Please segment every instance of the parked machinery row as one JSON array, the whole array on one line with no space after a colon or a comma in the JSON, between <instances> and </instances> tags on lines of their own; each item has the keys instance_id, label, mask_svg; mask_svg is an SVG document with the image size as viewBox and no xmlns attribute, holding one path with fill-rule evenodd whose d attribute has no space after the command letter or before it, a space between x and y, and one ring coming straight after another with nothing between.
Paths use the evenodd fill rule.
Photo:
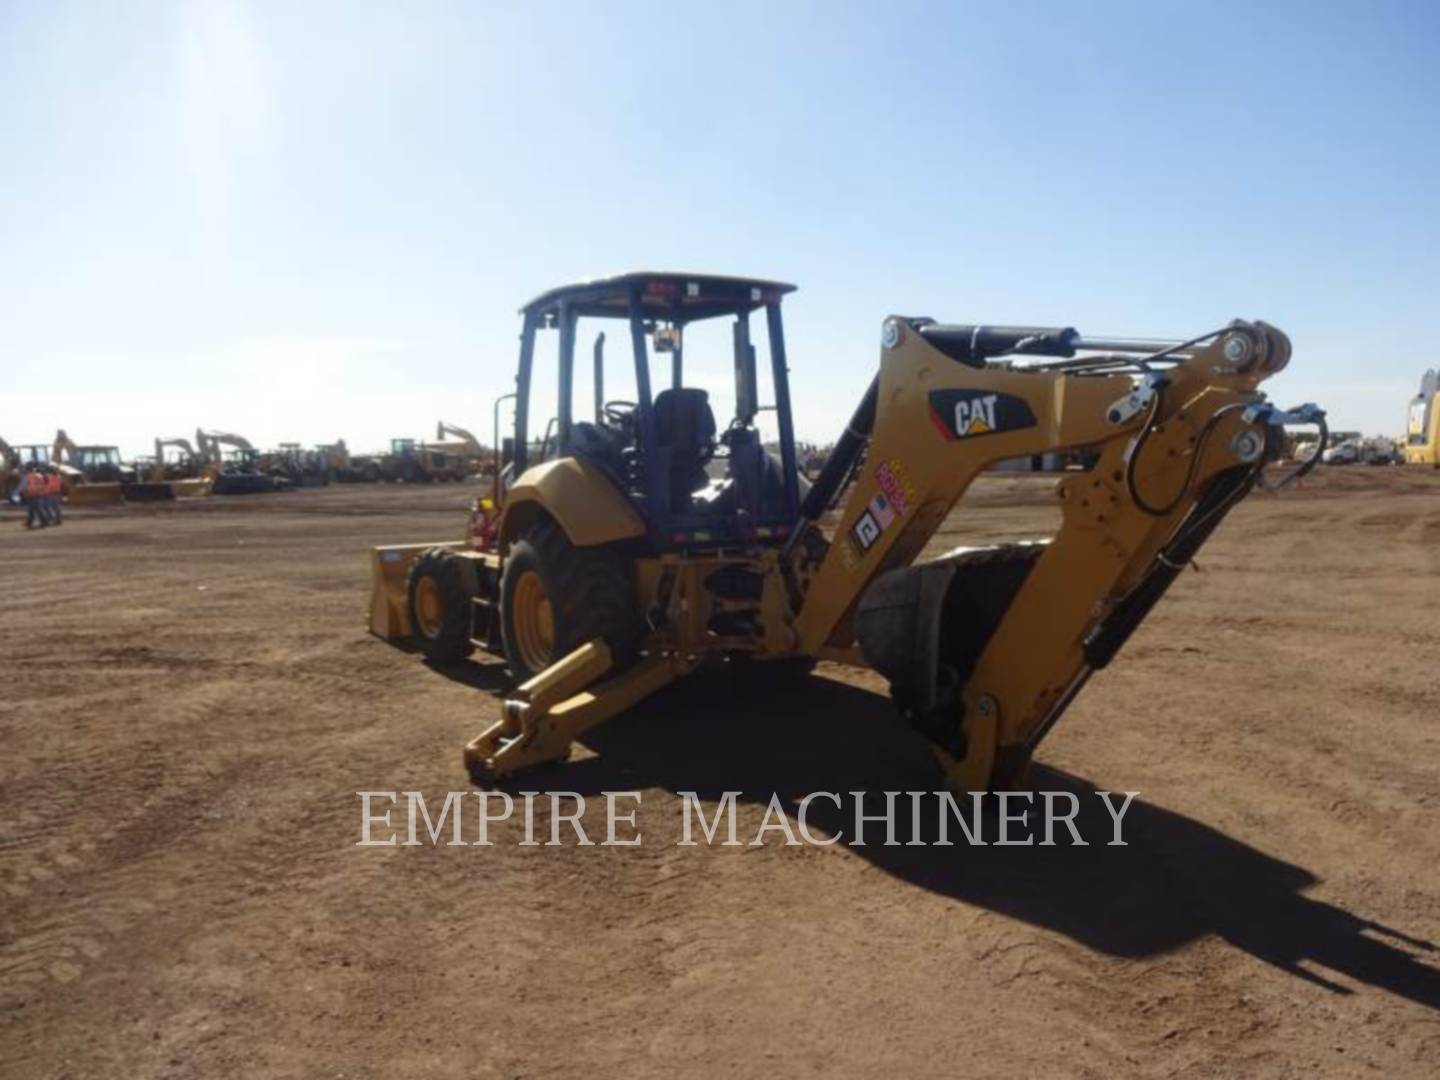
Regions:
<instances>
[{"instance_id":1,"label":"parked machinery row","mask_svg":"<svg viewBox=\"0 0 1440 1080\"><path fill-rule=\"evenodd\" d=\"M342 482L422 483L459 480L491 469L490 453L468 430L440 421L435 443L411 438L392 439L388 450L352 455L344 439L308 446L289 441L269 450L257 449L249 439L235 433L197 428L193 437L156 437L153 452L125 461L116 445L78 444L61 428L50 443L9 444L0 438L0 495L12 502L21 476L30 466L55 467L61 475L65 498L72 503L147 501L216 494L252 494Z\"/></svg>"}]
</instances>

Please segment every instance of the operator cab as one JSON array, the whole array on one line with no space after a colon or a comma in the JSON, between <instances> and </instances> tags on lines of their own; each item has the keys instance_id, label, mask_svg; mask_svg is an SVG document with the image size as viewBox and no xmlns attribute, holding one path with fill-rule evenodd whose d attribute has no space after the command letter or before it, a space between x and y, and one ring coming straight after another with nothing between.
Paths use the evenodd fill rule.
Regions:
<instances>
[{"instance_id":1,"label":"operator cab","mask_svg":"<svg viewBox=\"0 0 1440 1080\"><path fill-rule=\"evenodd\" d=\"M222 452L222 470L227 473L239 474L257 472L259 467L259 451L252 448L235 448Z\"/></svg>"},{"instance_id":2,"label":"operator cab","mask_svg":"<svg viewBox=\"0 0 1440 1080\"><path fill-rule=\"evenodd\" d=\"M575 456L599 467L642 515L654 546L668 549L781 541L797 518L801 494L790 405L780 302L795 286L766 280L673 273L633 273L550 290L524 306L513 440L506 440L513 477L544 461ZM719 422L713 390L687 382L686 331L711 320L727 324L728 367L733 377L734 414ZM575 408L576 343L595 319L622 321L628 330L633 399L611 399L606 396L606 380L631 374L618 365L607 373L604 332L594 339L589 377L594 399ZM537 337L545 330L558 330L557 401L553 415L537 401L535 432L529 423ZM768 354L771 401L762 405L756 347L751 334L762 325ZM765 447L756 417L772 411L777 439ZM707 352L701 359L713 364L717 358Z\"/></svg>"},{"instance_id":3,"label":"operator cab","mask_svg":"<svg viewBox=\"0 0 1440 1080\"><path fill-rule=\"evenodd\" d=\"M122 461L117 446L77 446L74 464L91 480L103 482L112 482L133 479L133 470L127 468Z\"/></svg>"},{"instance_id":4,"label":"operator cab","mask_svg":"<svg viewBox=\"0 0 1440 1080\"><path fill-rule=\"evenodd\" d=\"M120 457L118 448L110 446L82 446L77 448L77 458L81 469L115 467L120 466Z\"/></svg>"}]
</instances>

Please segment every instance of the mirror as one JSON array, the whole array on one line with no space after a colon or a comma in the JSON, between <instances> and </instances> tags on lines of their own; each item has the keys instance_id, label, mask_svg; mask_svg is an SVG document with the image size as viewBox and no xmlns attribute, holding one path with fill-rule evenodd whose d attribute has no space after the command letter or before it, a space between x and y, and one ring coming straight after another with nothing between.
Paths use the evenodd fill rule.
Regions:
<instances>
[{"instance_id":1,"label":"mirror","mask_svg":"<svg viewBox=\"0 0 1440 1080\"><path fill-rule=\"evenodd\" d=\"M656 353L673 353L680 350L682 342L682 336L681 329L677 326L657 326L653 332L653 346Z\"/></svg>"}]
</instances>

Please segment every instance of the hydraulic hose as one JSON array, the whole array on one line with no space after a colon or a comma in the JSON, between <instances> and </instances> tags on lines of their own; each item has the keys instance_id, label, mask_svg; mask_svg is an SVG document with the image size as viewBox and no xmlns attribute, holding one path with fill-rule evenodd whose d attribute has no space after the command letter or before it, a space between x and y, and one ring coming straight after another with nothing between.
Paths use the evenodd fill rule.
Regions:
<instances>
[{"instance_id":1,"label":"hydraulic hose","mask_svg":"<svg viewBox=\"0 0 1440 1080\"><path fill-rule=\"evenodd\" d=\"M1324 412L1317 409L1305 417L1305 422L1313 423L1317 429L1318 437L1315 449L1308 459L1278 481L1271 483L1261 476L1260 485L1267 490L1277 491L1301 479L1312 471L1320 462L1328 444L1328 424Z\"/></svg>"},{"instance_id":2,"label":"hydraulic hose","mask_svg":"<svg viewBox=\"0 0 1440 1080\"><path fill-rule=\"evenodd\" d=\"M803 523L817 521L844 486L872 432L877 408L879 377L877 373L801 505L801 522L792 530L787 548L803 533Z\"/></svg>"},{"instance_id":3,"label":"hydraulic hose","mask_svg":"<svg viewBox=\"0 0 1440 1080\"><path fill-rule=\"evenodd\" d=\"M1137 507L1150 516L1163 517L1174 511L1191 488L1209 438L1221 418L1228 413L1245 405L1234 402L1217 410L1208 420L1195 443L1184 479L1173 498L1164 506L1153 506L1140 494L1136 480L1137 466L1145 445L1156 426L1158 417L1163 404L1166 382L1157 383L1149 412L1128 458L1125 477L1128 494Z\"/></svg>"}]
</instances>

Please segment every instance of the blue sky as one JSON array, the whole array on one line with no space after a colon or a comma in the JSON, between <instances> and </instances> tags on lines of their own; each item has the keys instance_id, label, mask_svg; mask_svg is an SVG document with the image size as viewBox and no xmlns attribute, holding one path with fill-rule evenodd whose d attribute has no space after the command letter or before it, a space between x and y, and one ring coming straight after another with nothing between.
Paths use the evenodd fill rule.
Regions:
<instances>
[{"instance_id":1,"label":"blue sky","mask_svg":"<svg viewBox=\"0 0 1440 1080\"><path fill-rule=\"evenodd\" d=\"M1083 332L1185 337L1237 316L1265 318L1288 331L1297 349L1290 371L1270 384L1281 403L1317 399L1338 426L1397 434L1423 369L1440 363L1440 4L1117 3L798 4L68 3L12 0L0 6L0 435L14 443L48 440L61 425L81 442L116 442L130 454L201 425L238 431L260 444L345 438L356 449L431 431L440 417L488 433L491 401L513 380L518 303L552 284L635 267L678 267L778 277L801 285L786 311L801 436L833 439L875 368L881 319L893 312L968 321L1077 325Z\"/></svg>"}]
</instances>

